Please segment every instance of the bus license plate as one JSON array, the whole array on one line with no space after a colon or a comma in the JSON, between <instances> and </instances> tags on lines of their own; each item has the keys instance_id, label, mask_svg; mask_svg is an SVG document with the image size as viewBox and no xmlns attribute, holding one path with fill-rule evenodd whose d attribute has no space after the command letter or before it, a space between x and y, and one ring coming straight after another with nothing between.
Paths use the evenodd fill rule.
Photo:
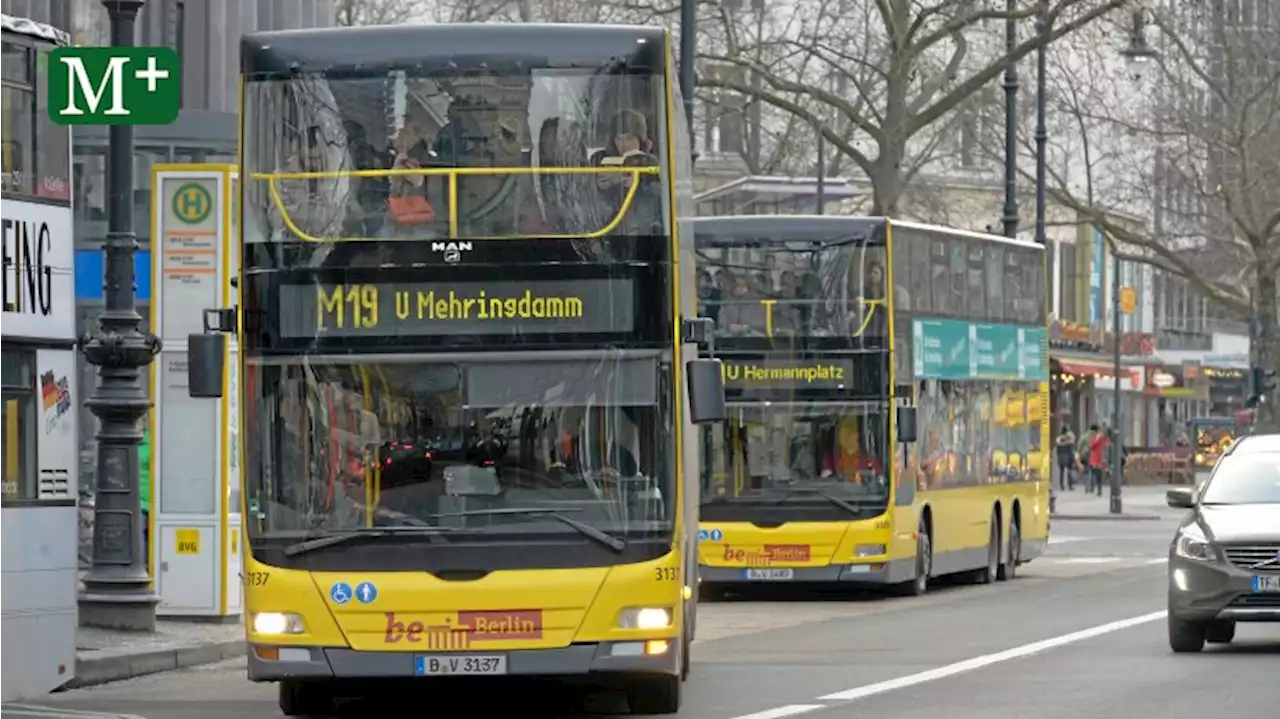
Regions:
<instances>
[{"instance_id":1,"label":"bus license plate","mask_svg":"<svg viewBox=\"0 0 1280 719\"><path fill-rule=\"evenodd\" d=\"M1254 593L1280 593L1280 574L1273 576L1254 576L1252 579L1252 589Z\"/></svg>"},{"instance_id":2,"label":"bus license plate","mask_svg":"<svg viewBox=\"0 0 1280 719\"><path fill-rule=\"evenodd\" d=\"M784 581L793 579L794 575L794 570L790 568L750 568L745 570L745 575L746 579L756 581Z\"/></svg>"},{"instance_id":3,"label":"bus license plate","mask_svg":"<svg viewBox=\"0 0 1280 719\"><path fill-rule=\"evenodd\" d=\"M502 675L507 674L507 657L502 655L420 655L415 658L415 673L420 676Z\"/></svg>"}]
</instances>

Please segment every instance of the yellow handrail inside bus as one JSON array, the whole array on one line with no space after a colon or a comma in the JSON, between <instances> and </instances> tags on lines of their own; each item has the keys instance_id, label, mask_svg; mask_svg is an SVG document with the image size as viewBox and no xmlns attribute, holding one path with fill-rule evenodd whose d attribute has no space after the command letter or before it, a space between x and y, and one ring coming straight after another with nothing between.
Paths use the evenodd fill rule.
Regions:
<instances>
[{"instance_id":1,"label":"yellow handrail inside bus","mask_svg":"<svg viewBox=\"0 0 1280 719\"><path fill-rule=\"evenodd\" d=\"M317 237L302 230L289 215L278 187L278 181L347 178L435 177L443 176L448 178L449 198L449 239L499 240L516 239L598 239L614 231L622 222L634 201L642 175L658 175L662 171L656 166L638 167L575 167L431 168L302 172L254 173L250 176L255 180L267 182L269 195L287 229L305 242L324 243L365 241L383 241L389 238L369 237ZM533 233L529 234L461 237L457 204L459 176L595 175L599 174L628 174L631 181L618 212L606 226L596 231L587 233Z\"/></svg>"}]
</instances>

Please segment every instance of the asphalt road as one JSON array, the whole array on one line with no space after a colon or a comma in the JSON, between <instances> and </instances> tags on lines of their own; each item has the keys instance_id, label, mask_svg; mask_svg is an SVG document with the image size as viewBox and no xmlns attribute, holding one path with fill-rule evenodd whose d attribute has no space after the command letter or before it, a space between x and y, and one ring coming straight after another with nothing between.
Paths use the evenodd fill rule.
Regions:
<instances>
[{"instance_id":1,"label":"asphalt road","mask_svg":"<svg viewBox=\"0 0 1280 719\"><path fill-rule=\"evenodd\" d=\"M942 586L920 599L892 599L860 595L793 595L781 590L702 606L693 668L681 717L701 719L781 719L792 716L820 719L843 717L983 719L1131 719L1145 717L1204 719L1227 712L1238 717L1279 717L1280 627L1242 624L1235 644L1189 656L1169 653L1164 628L1164 559L1174 523L1171 518L1161 521L1056 521L1049 555L1025 566L1018 580L991 586ZM123 715L159 719L265 719L278 716L274 686L247 683L242 662L232 662L50 696L37 710L5 706L5 719L90 719ZM622 700L614 695L533 685L532 684L424 685L412 693L347 706L351 716L419 717L440 711L501 712L508 716L577 718L622 713Z\"/></svg>"}]
</instances>

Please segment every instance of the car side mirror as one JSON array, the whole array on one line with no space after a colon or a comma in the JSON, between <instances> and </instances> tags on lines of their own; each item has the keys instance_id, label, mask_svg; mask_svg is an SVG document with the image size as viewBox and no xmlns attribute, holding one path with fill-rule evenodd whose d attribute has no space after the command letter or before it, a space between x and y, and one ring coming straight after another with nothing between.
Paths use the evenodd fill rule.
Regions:
<instances>
[{"instance_id":1,"label":"car side mirror","mask_svg":"<svg viewBox=\"0 0 1280 719\"><path fill-rule=\"evenodd\" d=\"M898 442L903 443L913 443L917 441L917 409L913 406L899 406L896 411L896 437Z\"/></svg>"},{"instance_id":2,"label":"car side mirror","mask_svg":"<svg viewBox=\"0 0 1280 719\"><path fill-rule=\"evenodd\" d=\"M706 424L726 421L728 415L726 404L722 362L717 359L706 359L700 358L687 361L686 366L691 422L695 424Z\"/></svg>"},{"instance_id":3,"label":"car side mirror","mask_svg":"<svg viewBox=\"0 0 1280 719\"><path fill-rule=\"evenodd\" d=\"M1166 491L1166 502L1169 507L1177 509L1190 509L1194 507L1194 494L1192 489L1186 488L1173 488Z\"/></svg>"}]
</instances>

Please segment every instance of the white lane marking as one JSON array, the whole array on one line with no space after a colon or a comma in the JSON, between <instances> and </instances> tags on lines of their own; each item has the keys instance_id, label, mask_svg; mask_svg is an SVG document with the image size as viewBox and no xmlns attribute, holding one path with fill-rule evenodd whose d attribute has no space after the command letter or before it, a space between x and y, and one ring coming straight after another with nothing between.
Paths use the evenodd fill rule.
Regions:
<instances>
[{"instance_id":1,"label":"white lane marking","mask_svg":"<svg viewBox=\"0 0 1280 719\"><path fill-rule=\"evenodd\" d=\"M1087 541L1091 538L1085 537L1057 536L1051 536L1048 541L1048 545L1053 545L1084 541Z\"/></svg>"},{"instance_id":2,"label":"white lane marking","mask_svg":"<svg viewBox=\"0 0 1280 719\"><path fill-rule=\"evenodd\" d=\"M812 711L826 708L826 705L814 704L793 704L735 717L732 719L779 719Z\"/></svg>"},{"instance_id":3,"label":"white lane marking","mask_svg":"<svg viewBox=\"0 0 1280 719\"><path fill-rule=\"evenodd\" d=\"M1055 563L1060 564L1102 564L1120 561L1120 557L1076 557L1056 560Z\"/></svg>"},{"instance_id":4,"label":"white lane marking","mask_svg":"<svg viewBox=\"0 0 1280 719\"><path fill-rule=\"evenodd\" d=\"M5 717L40 717L46 719L146 719L137 715L85 710L19 703L4 703L0 708Z\"/></svg>"},{"instance_id":5,"label":"white lane marking","mask_svg":"<svg viewBox=\"0 0 1280 719\"><path fill-rule=\"evenodd\" d=\"M1168 562L1168 557L1161 557L1159 558L1149 560L1145 563L1149 565L1164 564Z\"/></svg>"},{"instance_id":6,"label":"white lane marking","mask_svg":"<svg viewBox=\"0 0 1280 719\"><path fill-rule=\"evenodd\" d=\"M1024 645L1000 652L973 658L919 673L818 697L818 701L852 701L953 676L1011 660L1018 659L1085 640L1137 626L1164 618L1167 612L1163 610L1109 623Z\"/></svg>"}]
</instances>

